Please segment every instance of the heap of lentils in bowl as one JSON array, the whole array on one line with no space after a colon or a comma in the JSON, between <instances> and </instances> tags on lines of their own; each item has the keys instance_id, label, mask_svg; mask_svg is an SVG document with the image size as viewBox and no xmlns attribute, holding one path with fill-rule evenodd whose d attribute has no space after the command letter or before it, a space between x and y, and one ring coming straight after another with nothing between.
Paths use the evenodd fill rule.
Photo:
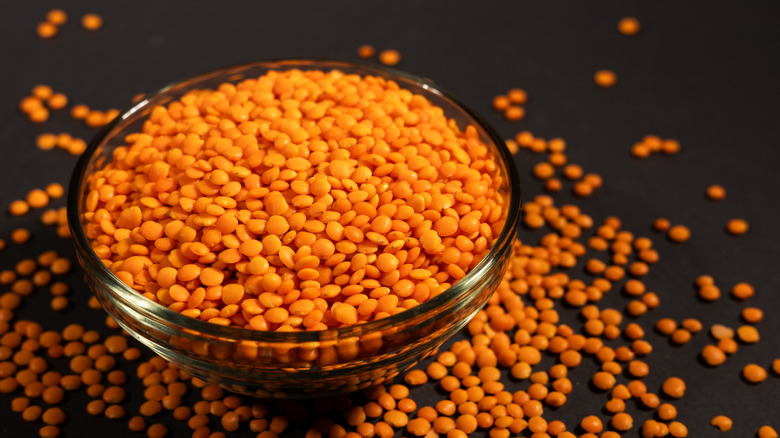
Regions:
<instances>
[{"instance_id":1,"label":"heap of lentils in bowl","mask_svg":"<svg viewBox=\"0 0 780 438\"><path fill-rule=\"evenodd\" d=\"M472 125L461 129L429 100L383 78L332 71L271 71L259 77L189 92L178 100L152 109L139 132L128 135L105 167L91 175L84 216L86 234L96 255L126 285L155 302L188 316L221 325L273 331L325 330L376 320L407 310L442 293L479 263L503 228L506 197L499 189L504 181L497 162Z\"/></svg>"}]
</instances>

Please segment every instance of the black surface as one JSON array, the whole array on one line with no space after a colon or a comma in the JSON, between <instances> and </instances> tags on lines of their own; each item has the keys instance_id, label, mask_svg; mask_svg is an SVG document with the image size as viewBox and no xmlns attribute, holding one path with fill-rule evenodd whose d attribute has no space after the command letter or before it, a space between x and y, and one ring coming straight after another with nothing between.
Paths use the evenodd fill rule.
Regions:
<instances>
[{"instance_id":1,"label":"black surface","mask_svg":"<svg viewBox=\"0 0 780 438\"><path fill-rule=\"evenodd\" d=\"M70 242L57 238L52 228L40 225L38 211L16 219L6 213L9 202L53 181L65 183L76 160L61 150L39 151L33 141L40 132L66 132L87 139L95 133L59 110L46 124L31 124L16 106L35 84L44 83L68 95L71 103L84 103L94 108L125 107L132 96L217 67L253 60L290 57L354 58L359 44L398 49L404 57L398 68L430 78L480 113L507 139L523 129L545 138L562 137L567 141L569 160L603 176L606 186L578 204L598 221L617 214L632 233L651 236L662 258L646 279L647 286L661 296L662 306L639 320L656 349L648 359L651 370L647 386L655 392L668 374L683 377L689 386L684 398L674 403L691 436L719 436L708 420L719 413L734 418L734 428L727 436L752 437L762 423L780 427L777 411L780 380L773 372L762 384L748 385L739 377L742 366L753 361L767 367L780 353L780 288L778 215L780 150L777 145L780 92L778 7L776 2L589 1L543 2L517 1L472 3L436 1L242 2L137 1L133 2L13 2L0 4L0 119L0 238L8 240L11 229L23 226L33 230L34 240L22 246L10 244L0 255L0 269L10 269L18 259L53 249L71 256ZM756 345L740 345L740 351L715 370L698 363L697 352L712 339L702 331L683 347L672 346L651 329L656 319L698 317L707 328L714 323L740 326L739 311L748 305L764 308L766 317L758 326L763 339ZM102 313L86 308L88 292L76 271L65 278L73 288L70 310L56 314L48 310L48 291L42 290L25 299L20 316L46 320L46 327L57 329L74 320L105 332ZM125 422L89 417L84 410L84 391L64 404L69 417L61 436L142 436L128 431ZM607 396L590 393L584 382L596 366L589 362L571 373L576 388L566 405L545 417L563 419L571 429L584 414L599 413ZM516 86L528 90L527 118L511 124L489 106L493 96ZM630 146L648 134L677 139L683 148L679 155L637 160L629 155ZM0 395L0 437L35 436L42 423L27 424L8 407L13 396ZM659 215L690 227L694 237L684 244L672 244L649 228ZM35 34L35 25L55 6L66 8L70 19L55 38L41 41ZM700 274L712 274L725 294L717 303L698 302L692 282ZM529 171L542 157L523 151L517 157L527 199L542 190ZM620 36L615 29L618 19L631 14L640 18L643 31L635 37ZM744 303L732 300L726 292L738 281L748 281L756 287L756 297ZM620 78L616 87L604 90L593 85L593 72L603 68L613 69ZM751 230L739 238L724 233L725 222L734 216L748 219ZM104 29L88 33L76 23L85 11L103 15ZM704 189L713 182L725 186L729 196L719 204L704 199ZM140 383L134 380L126 408L134 415L140 402ZM599 305L623 308L627 301L615 290ZM175 437L190 436L189 428L166 417ZM414 391L422 401L436 401L433 385ZM637 426L651 414L628 405ZM556 199L559 204L573 201L568 186ZM521 238L531 244L537 234L523 229ZM570 312L563 313L575 329L582 325ZM246 428L236 436L253 436ZM637 427L625 436L638 437Z\"/></svg>"}]
</instances>

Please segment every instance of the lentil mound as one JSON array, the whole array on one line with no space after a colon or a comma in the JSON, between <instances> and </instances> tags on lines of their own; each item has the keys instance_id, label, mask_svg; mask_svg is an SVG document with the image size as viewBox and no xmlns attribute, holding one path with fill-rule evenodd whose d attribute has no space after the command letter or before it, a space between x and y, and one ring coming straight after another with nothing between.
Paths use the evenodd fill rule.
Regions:
<instances>
[{"instance_id":1,"label":"lentil mound","mask_svg":"<svg viewBox=\"0 0 780 438\"><path fill-rule=\"evenodd\" d=\"M235 85L224 83L215 90L195 90L167 106L154 107L141 132L126 137L127 145L115 149L112 162L91 176L84 217L86 233L97 256L121 281L149 299L185 315L221 325L267 330L320 330L379 319L409 309L445 291L480 261L503 228L505 209L500 168L472 125L461 131L436 105L388 80L329 71L274 71Z\"/></svg>"}]
</instances>

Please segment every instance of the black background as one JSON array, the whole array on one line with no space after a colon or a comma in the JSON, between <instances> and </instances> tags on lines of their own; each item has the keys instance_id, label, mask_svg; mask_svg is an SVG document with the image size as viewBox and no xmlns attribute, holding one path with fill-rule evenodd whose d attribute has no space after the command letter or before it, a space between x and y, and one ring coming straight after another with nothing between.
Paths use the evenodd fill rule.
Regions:
<instances>
[{"instance_id":1,"label":"black background","mask_svg":"<svg viewBox=\"0 0 780 438\"><path fill-rule=\"evenodd\" d=\"M662 299L661 307L638 319L656 349L648 359L652 372L645 380L654 393L667 375L679 375L689 384L685 397L674 403L691 436L720 436L708 421L720 413L734 419L734 429L725 436L752 437L763 423L779 428L778 395L780 380L774 372L761 384L749 385L739 377L743 365L754 362L766 367L780 355L780 268L778 121L780 117L780 79L778 10L776 2L499 1L495 2L407 1L379 2L354 1L216 2L160 1L106 2L92 0L68 4L48 1L4 2L0 6L0 152L0 237L8 241L12 228L28 227L35 235L29 244L10 246L0 253L0 269L11 269L17 260L52 249L72 257L71 242L57 238L53 228L40 225L38 211L17 219L6 213L9 202L51 182L66 183L76 159L61 150L37 150L34 137L43 132L66 132L88 140L96 133L59 110L45 124L32 124L17 109L18 103L34 85L44 83L68 95L71 104L82 103L98 109L127 107L132 96L217 67L260 59L310 57L355 59L359 44L400 50L403 58L397 68L431 79L480 113L507 139L524 129L544 138L563 137L567 142L569 160L603 176L606 185L590 198L576 202L598 222L613 214L621 218L627 230L652 237L662 259L644 280ZM707 329L714 322L738 327L740 309L749 305L763 308L767 316L757 325L763 337L757 345L745 345L720 368L706 368L696 358L702 346L713 341L702 331L685 346L674 346L651 329L659 317L698 317ZM56 329L75 321L106 333L103 313L86 308L88 293L77 270L64 278L73 288L70 309L58 314L48 310L49 293L43 289L26 298L19 316L46 321L44 327ZM85 413L86 394L69 395L64 407L69 416L61 436L142 436L128 431L125 422L90 417ZM591 392L585 385L596 365L588 362L571 373L576 388L565 406L544 416L548 419L561 419L572 429L583 415L600 412L608 396ZM508 122L490 107L492 97L516 86L528 90L527 117L519 122ZM677 139L682 147L681 154L638 160L629 155L630 146L648 134ZM10 410L10 401L14 396L0 396L0 436L36 436L41 423L28 424ZM650 229L652 221L661 215L691 228L693 238L675 245ZM70 19L51 40L36 37L35 27L52 7L64 7ZM517 157L526 199L543 191L529 171L542 157L522 150ZM717 303L699 302L692 281L700 274L712 274L725 294ZM731 300L727 291L740 280L755 285L757 296L746 303ZM616 32L617 20L632 14L642 22L641 34L629 38ZM606 67L618 73L618 86L606 90L593 85L593 72ZM723 231L726 221L734 216L747 219L751 227L747 236L733 237ZM104 17L104 28L90 33L77 25L80 15L93 11ZM715 182L728 190L727 200L717 203L704 199L704 189ZM134 416L141 399L139 381L132 379L126 408ZM413 392L420 401L434 403L440 397L430 385ZM622 309L628 301L615 290L600 305ZM628 404L637 426L653 414ZM168 418L174 436L190 436L189 428ZM555 200L560 204L574 201L568 184ZM564 311L562 317L577 329L582 326L574 312ZM522 229L521 239L531 244L539 234ZM254 435L244 427L240 436ZM625 436L639 436L636 428Z\"/></svg>"}]
</instances>

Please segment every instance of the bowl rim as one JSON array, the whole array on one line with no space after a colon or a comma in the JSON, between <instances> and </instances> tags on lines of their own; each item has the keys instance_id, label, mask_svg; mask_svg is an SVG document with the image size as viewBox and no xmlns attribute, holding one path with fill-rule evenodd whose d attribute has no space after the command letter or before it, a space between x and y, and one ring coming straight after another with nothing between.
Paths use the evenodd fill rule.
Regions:
<instances>
[{"instance_id":1,"label":"bowl rim","mask_svg":"<svg viewBox=\"0 0 780 438\"><path fill-rule=\"evenodd\" d=\"M274 342L313 342L350 338L402 326L407 322L427 313L435 314L435 309L454 300L458 296L464 293L489 271L497 254L506 250L505 245L512 245L518 229L521 213L521 185L515 162L505 142L488 123L468 106L430 80L399 70L358 61L308 57L304 58L285 58L251 61L218 68L172 83L146 95L138 102L125 109L93 137L74 168L68 188L67 211L68 223L77 249L92 269L96 269L101 281L115 298L119 297L137 309L164 321L169 326L177 326L191 333L236 341ZM100 260L92 248L83 229L80 208L81 188L89 164L98 148L104 143L117 125L143 111L159 104L154 100L177 90L224 74L224 82L230 81L229 74L234 71L257 67L281 71L304 67L318 67L326 71L349 69L362 70L346 74L376 75L393 81L397 77L413 82L417 86L442 98L471 118L470 122L478 126L494 144L506 170L510 192L509 203L506 207L506 219L503 229L488 252L476 266L448 289L435 297L407 310L381 319L349 326L316 331L300 331L292 332L262 331L240 327L222 326L186 316L148 299L119 280Z\"/></svg>"}]
</instances>

